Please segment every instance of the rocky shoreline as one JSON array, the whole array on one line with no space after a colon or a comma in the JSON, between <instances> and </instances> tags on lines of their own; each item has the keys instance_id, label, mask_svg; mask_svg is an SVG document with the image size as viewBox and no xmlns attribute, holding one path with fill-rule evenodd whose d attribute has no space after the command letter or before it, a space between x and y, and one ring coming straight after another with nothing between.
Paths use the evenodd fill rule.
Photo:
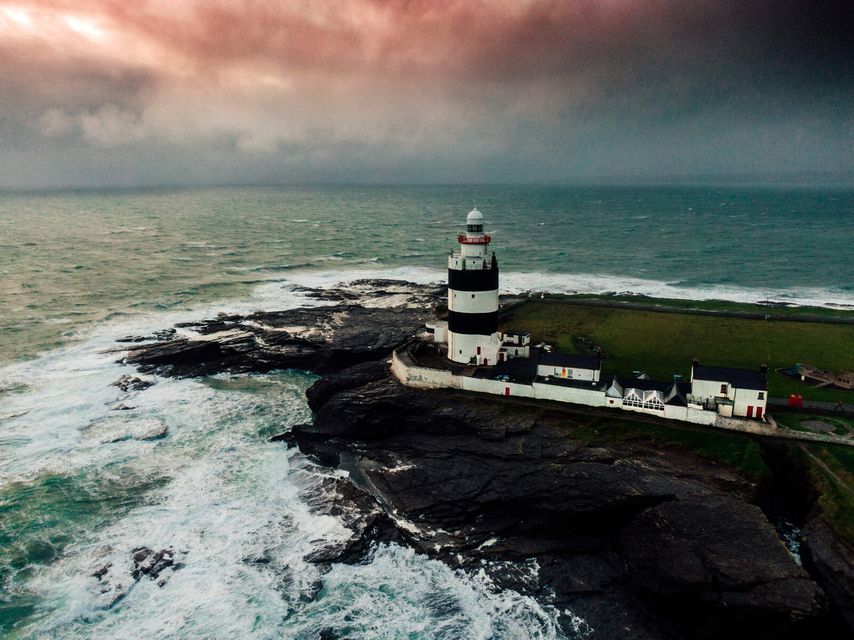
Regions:
<instances>
[{"instance_id":1,"label":"rocky shoreline","mask_svg":"<svg viewBox=\"0 0 854 640\"><path fill-rule=\"evenodd\" d=\"M390 281L361 281L329 291L306 291L321 305L280 312L221 317L178 327L147 339L128 338L126 361L146 373L183 377L225 372L260 372L293 367L324 375L306 392L315 420L278 435L321 464L347 471L347 479L330 480L337 499L319 507L343 517L354 534L345 545L323 550L310 559L320 564L363 561L376 543L393 542L408 545L464 571L485 571L498 587L512 588L568 613L560 617L570 638L579 633L577 617L584 618L593 638L756 638L845 637L844 619L854 626L851 603L854 586L851 550L804 506L804 569L793 559L762 506L783 486L758 482L681 446L626 443L607 438L607 420L594 414L447 391L422 391L401 386L389 374L387 358L431 317L444 289ZM764 454L780 459L776 446L763 448Z\"/></svg>"}]
</instances>

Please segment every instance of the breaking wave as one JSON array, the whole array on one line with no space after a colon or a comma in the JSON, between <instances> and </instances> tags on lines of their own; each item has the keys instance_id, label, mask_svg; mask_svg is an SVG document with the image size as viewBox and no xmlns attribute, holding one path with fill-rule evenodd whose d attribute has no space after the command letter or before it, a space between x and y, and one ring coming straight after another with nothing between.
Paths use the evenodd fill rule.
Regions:
<instances>
[{"instance_id":1,"label":"breaking wave","mask_svg":"<svg viewBox=\"0 0 854 640\"><path fill-rule=\"evenodd\" d=\"M699 285L596 273L580 274L549 272L512 272L502 271L500 284L502 293L548 292L562 294L628 294L660 298L686 300L718 300L744 303L771 302L800 306L812 306L845 309L854 309L854 290L847 288L794 287L790 288L755 288L718 284ZM325 287L352 280L369 278L398 279L422 284L446 282L446 272L438 269L412 266L391 268L362 268L342 270L293 271L281 280L263 284L254 294L264 297L270 296L269 292L289 283L315 287Z\"/></svg>"},{"instance_id":2,"label":"breaking wave","mask_svg":"<svg viewBox=\"0 0 854 640\"><path fill-rule=\"evenodd\" d=\"M343 638L417 637L422 638L564 638L559 621L579 622L567 611L559 611L513 591L497 588L483 574L467 574L398 546L380 545L364 565L335 565L326 573L303 559L308 553L348 535L340 519L315 512L310 506L323 498L323 481L331 472L313 465L297 451L269 441L269 436L311 417L303 393L314 377L289 370L261 375L223 375L194 381L143 377L154 386L128 393L111 384L132 370L117 361L116 338L145 334L176 322L226 311L237 312L324 303L307 298L301 287L378 273L366 271L348 274L306 273L258 286L247 300L199 307L191 312L156 312L118 317L84 331L76 343L0 370L0 500L6 509L0 531L0 631L10 631L18 638L191 638L278 637L313 638L325 628ZM177 561L156 579L131 579L133 551L140 548L169 549ZM399 270L401 279L430 280L437 272Z\"/></svg>"}]
</instances>

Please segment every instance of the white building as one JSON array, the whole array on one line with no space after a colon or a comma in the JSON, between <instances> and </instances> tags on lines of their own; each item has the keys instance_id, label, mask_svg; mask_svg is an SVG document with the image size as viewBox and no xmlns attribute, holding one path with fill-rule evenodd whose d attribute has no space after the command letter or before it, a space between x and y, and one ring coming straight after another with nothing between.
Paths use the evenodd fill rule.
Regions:
<instances>
[{"instance_id":1,"label":"white building","mask_svg":"<svg viewBox=\"0 0 854 640\"><path fill-rule=\"evenodd\" d=\"M707 409L713 409L721 415L728 417L744 417L761 419L765 413L767 398L766 366L759 370L752 370L714 366L703 366L694 360L691 376L691 401L702 405Z\"/></svg>"},{"instance_id":2,"label":"white building","mask_svg":"<svg viewBox=\"0 0 854 640\"><path fill-rule=\"evenodd\" d=\"M502 333L502 344L498 354L498 361L501 362L514 358L529 358L531 355L531 337L530 333L524 332L511 332Z\"/></svg>"},{"instance_id":3,"label":"white building","mask_svg":"<svg viewBox=\"0 0 854 640\"><path fill-rule=\"evenodd\" d=\"M488 249L491 237L483 231L484 220L481 212L474 208L467 216L466 232L458 236L460 250L452 250L448 260L448 328L447 332L448 358L455 362L482 365L495 365L502 343L498 328L498 309L499 305L498 284L498 264L494 254L488 256Z\"/></svg>"},{"instance_id":4,"label":"white building","mask_svg":"<svg viewBox=\"0 0 854 640\"><path fill-rule=\"evenodd\" d=\"M597 357L574 354L567 354L554 351L543 351L539 356L537 374L542 377L550 377L576 380L595 381L600 381L601 360Z\"/></svg>"}]
</instances>

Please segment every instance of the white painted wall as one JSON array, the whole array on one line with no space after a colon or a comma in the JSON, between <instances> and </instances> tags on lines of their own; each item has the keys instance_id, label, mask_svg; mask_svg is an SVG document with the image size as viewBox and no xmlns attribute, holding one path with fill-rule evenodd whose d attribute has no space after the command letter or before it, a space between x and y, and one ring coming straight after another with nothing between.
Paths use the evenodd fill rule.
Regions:
<instances>
[{"instance_id":1,"label":"white painted wall","mask_svg":"<svg viewBox=\"0 0 854 640\"><path fill-rule=\"evenodd\" d=\"M598 407L605 406L606 399L604 392L596 389L583 389L572 387L566 387L538 382L533 382L533 386L536 398L541 399L572 403Z\"/></svg>"},{"instance_id":2,"label":"white painted wall","mask_svg":"<svg viewBox=\"0 0 854 640\"><path fill-rule=\"evenodd\" d=\"M507 395L507 389L510 390L509 396L520 397L527 397L531 398L535 397L533 386L511 382L503 382L499 381L468 377L462 377L462 388L466 390L495 394L496 395Z\"/></svg>"},{"instance_id":3,"label":"white painted wall","mask_svg":"<svg viewBox=\"0 0 854 640\"><path fill-rule=\"evenodd\" d=\"M476 358L477 364L495 365L498 360L498 352L501 346L500 334L497 332L488 336L475 334L462 334L448 331L448 357L455 362L464 363L469 363L472 357ZM481 354L477 354L477 347L481 348Z\"/></svg>"},{"instance_id":4,"label":"white painted wall","mask_svg":"<svg viewBox=\"0 0 854 640\"><path fill-rule=\"evenodd\" d=\"M711 399L717 397L726 397L731 400L735 399L732 387L724 381L712 381L692 379L692 395L706 399ZM727 384L727 394L721 394L721 385Z\"/></svg>"},{"instance_id":5,"label":"white painted wall","mask_svg":"<svg viewBox=\"0 0 854 640\"><path fill-rule=\"evenodd\" d=\"M580 380L599 381L599 370L582 368L560 367L549 365L538 365L538 375L544 377L548 376L553 377L560 378L564 377L568 379ZM562 375L565 370L566 376Z\"/></svg>"},{"instance_id":6,"label":"white painted wall","mask_svg":"<svg viewBox=\"0 0 854 640\"><path fill-rule=\"evenodd\" d=\"M392 355L392 361L391 370L394 376L402 383L411 387L432 389L445 388L461 388L461 377L453 375L450 371L407 365L400 359L396 351Z\"/></svg>"},{"instance_id":7,"label":"white painted wall","mask_svg":"<svg viewBox=\"0 0 854 640\"><path fill-rule=\"evenodd\" d=\"M702 405L689 403L687 407L665 405L664 411L622 406L622 399L607 397L604 391L553 385L537 382L530 385L453 375L448 371L408 365L401 360L395 351L392 358L391 371L400 382L418 388L455 388L497 395L507 395L508 388L512 397L524 397L570 403L596 407L601 406L618 409L629 410L670 419L727 429L766 434L774 430L763 422L722 416L713 411L703 410Z\"/></svg>"},{"instance_id":8,"label":"white painted wall","mask_svg":"<svg viewBox=\"0 0 854 640\"><path fill-rule=\"evenodd\" d=\"M686 420L692 423L704 425L714 425L719 417L715 412L702 409L699 405L689 405L686 412Z\"/></svg>"},{"instance_id":9,"label":"white painted wall","mask_svg":"<svg viewBox=\"0 0 854 640\"><path fill-rule=\"evenodd\" d=\"M753 406L753 417L756 416L757 407L761 407L763 417L765 413L767 392L749 389L736 389L733 411L733 415L738 416L747 416L747 406ZM759 399L760 393L764 398Z\"/></svg>"},{"instance_id":10,"label":"white painted wall","mask_svg":"<svg viewBox=\"0 0 854 640\"><path fill-rule=\"evenodd\" d=\"M497 311L499 307L499 299L498 290L476 292L460 291L448 289L448 309L452 311L467 313L487 313Z\"/></svg>"},{"instance_id":11,"label":"white painted wall","mask_svg":"<svg viewBox=\"0 0 854 640\"><path fill-rule=\"evenodd\" d=\"M619 409L623 409L623 403L622 398L611 397L606 395L605 397L603 406L607 408Z\"/></svg>"},{"instance_id":12,"label":"white painted wall","mask_svg":"<svg viewBox=\"0 0 854 640\"><path fill-rule=\"evenodd\" d=\"M503 344L501 348L506 354L505 359L519 358L530 358L530 346L520 346Z\"/></svg>"}]
</instances>

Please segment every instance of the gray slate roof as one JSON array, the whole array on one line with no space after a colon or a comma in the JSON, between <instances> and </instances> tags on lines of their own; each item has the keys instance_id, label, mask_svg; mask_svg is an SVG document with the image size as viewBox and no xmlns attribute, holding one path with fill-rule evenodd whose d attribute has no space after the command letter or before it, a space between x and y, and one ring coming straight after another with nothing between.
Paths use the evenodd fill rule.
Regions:
<instances>
[{"instance_id":1,"label":"gray slate roof","mask_svg":"<svg viewBox=\"0 0 854 640\"><path fill-rule=\"evenodd\" d=\"M759 390L767 390L767 379L765 374L757 370L744 369L727 367L698 365L694 365L693 370L693 375L694 379L711 381L726 382L735 388Z\"/></svg>"},{"instance_id":2,"label":"gray slate roof","mask_svg":"<svg viewBox=\"0 0 854 640\"><path fill-rule=\"evenodd\" d=\"M596 357L573 354L567 354L554 351L546 352L544 351L540 353L539 364L549 366L582 368L595 370L600 368L600 359Z\"/></svg>"}]
</instances>

